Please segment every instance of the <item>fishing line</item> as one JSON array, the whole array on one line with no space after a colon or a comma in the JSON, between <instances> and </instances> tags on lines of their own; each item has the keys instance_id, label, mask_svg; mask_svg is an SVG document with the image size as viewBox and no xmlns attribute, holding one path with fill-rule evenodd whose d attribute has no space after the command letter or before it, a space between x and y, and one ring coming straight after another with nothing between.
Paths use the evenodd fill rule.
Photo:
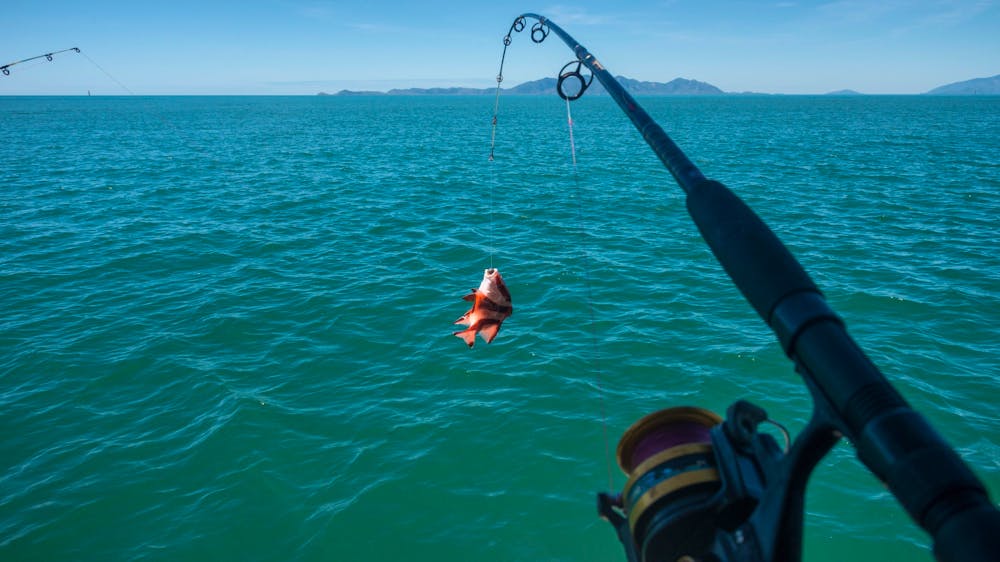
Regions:
<instances>
[{"instance_id":1,"label":"fishing line","mask_svg":"<svg viewBox=\"0 0 1000 562\"><path fill-rule=\"evenodd\" d=\"M572 197L575 202L577 217L581 237L587 233L583 229L583 206L581 200L582 189L578 167L571 109L570 102L580 98L593 81L594 76L585 77L582 71L583 67L581 61L572 61L564 66L560 72L556 87L557 93L566 101L568 129L574 186ZM601 343L598 336L591 275L591 260L585 244L581 243L582 263L592 342L593 360L603 434L608 483L608 489L614 489L611 450L607 416L606 400L603 388L603 375ZM497 78L497 88L495 98L489 161L495 165L495 145L499 99L503 77L503 70L507 49L511 43L511 33L524 31L526 19L522 16L515 19L503 40L504 46ZM541 44L551 31L542 20L531 27L531 41ZM566 91L566 80L578 81L578 88L570 93ZM492 240L493 186L495 178L491 178L491 238Z\"/></svg>"},{"instance_id":2,"label":"fishing line","mask_svg":"<svg viewBox=\"0 0 1000 562\"><path fill-rule=\"evenodd\" d=\"M498 75L497 80L498 84L492 121L492 127L490 151L488 161L490 172L489 196L490 220L489 246L490 250L490 269L494 267L493 259L495 250L494 249L494 193L496 182L496 165L494 155L497 121L497 117L499 106L500 82L502 82L502 60L501 62L501 74Z\"/></svg>"},{"instance_id":3,"label":"fishing line","mask_svg":"<svg viewBox=\"0 0 1000 562\"><path fill-rule=\"evenodd\" d=\"M490 227L489 240L490 262L490 269L494 269L495 240L494 233L494 194L496 182L495 162L493 161L491 155L491 159L489 163L490 173L490 187L489 185L490 199L489 205L490 211Z\"/></svg>"},{"instance_id":4,"label":"fishing line","mask_svg":"<svg viewBox=\"0 0 1000 562\"><path fill-rule=\"evenodd\" d=\"M491 136L490 150L488 160L488 165L490 169L489 201L490 217L489 250L490 248L490 269L494 268L495 241L494 234L494 194L496 183L496 165L494 155L498 117L500 92L503 79L503 66L507 47L511 42L509 34L503 39L505 44L500 64L500 69L496 78L497 85L495 97L494 110L491 125L492 129Z\"/></svg>"},{"instance_id":5,"label":"fishing line","mask_svg":"<svg viewBox=\"0 0 1000 562\"><path fill-rule=\"evenodd\" d=\"M524 30L524 18L517 18L503 40L504 45L496 81L497 85L495 95L494 110L491 122L491 135L490 150L488 159L490 170L490 233L489 237L490 259L490 269L494 268L495 241L494 232L494 193L496 184L495 157L494 157L498 119L500 93L503 80L503 68L507 49L512 42L511 32Z\"/></svg>"},{"instance_id":6,"label":"fishing line","mask_svg":"<svg viewBox=\"0 0 1000 562\"><path fill-rule=\"evenodd\" d=\"M492 122L492 127L491 144L488 165L490 171L489 194L489 236L488 241L490 257L490 268L494 269L495 240L494 217L494 193L496 185L496 163L494 157L495 138L496 134L497 115L499 102L499 83L503 78L498 76L498 89Z\"/></svg>"},{"instance_id":7,"label":"fishing line","mask_svg":"<svg viewBox=\"0 0 1000 562\"><path fill-rule=\"evenodd\" d=\"M81 51L77 50L77 51L92 64L110 79L131 95L136 96L134 92L112 75L86 54Z\"/></svg>"},{"instance_id":8,"label":"fishing line","mask_svg":"<svg viewBox=\"0 0 1000 562\"><path fill-rule=\"evenodd\" d=\"M498 72L496 79L497 84L495 96L494 110L492 120L492 129L489 159L490 163L494 161L494 154L500 93L503 80L503 68L507 49L512 42L511 33L515 31L519 32L523 30L525 25L525 18L517 18L511 26L508 32L503 39L504 46Z\"/></svg>"},{"instance_id":9,"label":"fishing line","mask_svg":"<svg viewBox=\"0 0 1000 562\"><path fill-rule=\"evenodd\" d=\"M595 379L598 392L600 416L601 416L606 465L609 489L614 489L609 430L607 421L606 398L603 389L603 376L601 342L598 336L591 275L591 260L586 245L581 243L581 247L586 295L592 344ZM583 229L584 221L582 199L582 192L574 136L574 124L570 108L571 97L566 96L560 96L565 98L567 113L567 120L570 149L572 160L572 173L575 188L573 193L577 214L577 223L580 229L581 235L585 233Z\"/></svg>"},{"instance_id":10,"label":"fishing line","mask_svg":"<svg viewBox=\"0 0 1000 562\"><path fill-rule=\"evenodd\" d=\"M569 135L569 139L572 157L574 176L577 176L577 164L576 151L573 132L573 121L570 106L570 100L566 98L567 119Z\"/></svg>"}]
</instances>

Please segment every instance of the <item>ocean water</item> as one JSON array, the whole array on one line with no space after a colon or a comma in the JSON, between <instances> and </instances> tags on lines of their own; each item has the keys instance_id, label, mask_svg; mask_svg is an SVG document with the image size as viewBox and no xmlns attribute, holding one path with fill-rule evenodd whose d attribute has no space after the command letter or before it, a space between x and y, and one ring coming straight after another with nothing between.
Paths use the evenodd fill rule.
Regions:
<instances>
[{"instance_id":1,"label":"ocean water","mask_svg":"<svg viewBox=\"0 0 1000 562\"><path fill-rule=\"evenodd\" d=\"M585 97L572 105L578 166L572 167L565 104L556 97L501 97L495 163L487 162L493 97L142 97L0 98L0 560L231 560L604 561L625 559L610 527L594 515L594 492L625 483L610 459L620 434L643 414L672 405L698 405L721 413L735 399L750 399L797 432L810 417L811 398L769 332L715 262L684 210L683 195L611 100ZM774 96L642 99L648 110L703 171L741 194L800 258L864 349L906 398L942 432L998 498L1000 488L1000 98ZM927 539L843 442L823 460L809 483L805 535L806 560L931 560ZM451 331L468 304L461 299L492 264L504 274L515 308L494 342L469 349Z\"/></svg>"}]
</instances>

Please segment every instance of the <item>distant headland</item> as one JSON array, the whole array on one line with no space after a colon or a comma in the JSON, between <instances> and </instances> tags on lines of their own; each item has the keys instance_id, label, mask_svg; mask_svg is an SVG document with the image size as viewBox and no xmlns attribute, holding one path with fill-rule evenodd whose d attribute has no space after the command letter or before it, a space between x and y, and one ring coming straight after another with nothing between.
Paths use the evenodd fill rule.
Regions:
<instances>
[{"instance_id":1,"label":"distant headland","mask_svg":"<svg viewBox=\"0 0 1000 562\"><path fill-rule=\"evenodd\" d=\"M1000 74L990 77L978 78L944 85L933 89L927 92L928 95L1000 95Z\"/></svg>"},{"instance_id":2,"label":"distant headland","mask_svg":"<svg viewBox=\"0 0 1000 562\"><path fill-rule=\"evenodd\" d=\"M642 81L622 76L615 77L630 94L643 96L696 95L769 95L752 92L726 92L711 84L691 79L679 78L666 82ZM407 96L430 95L489 95L496 92L496 88L437 87L435 88L416 88L392 89L386 92L342 90L335 93L319 92L319 96ZM1000 75L990 77L973 79L944 85L925 92L925 95L1000 95ZM553 78L543 78L538 80L526 82L510 88L502 88L504 94L524 95L551 95L556 93L557 80ZM843 89L826 93L832 96L865 95L864 93L849 89ZM592 93L598 95L607 95L600 83L595 80L591 88Z\"/></svg>"}]
</instances>

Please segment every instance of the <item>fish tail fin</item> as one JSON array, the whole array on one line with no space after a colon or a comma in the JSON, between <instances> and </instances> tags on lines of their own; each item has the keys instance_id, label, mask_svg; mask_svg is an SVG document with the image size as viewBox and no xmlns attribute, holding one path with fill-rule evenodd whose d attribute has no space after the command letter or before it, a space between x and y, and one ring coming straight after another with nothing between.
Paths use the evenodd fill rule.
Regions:
<instances>
[{"instance_id":1,"label":"fish tail fin","mask_svg":"<svg viewBox=\"0 0 1000 562\"><path fill-rule=\"evenodd\" d=\"M498 333L500 326L500 322L491 322L482 324L481 323L480 330L480 335L487 343L491 343Z\"/></svg>"},{"instance_id":2,"label":"fish tail fin","mask_svg":"<svg viewBox=\"0 0 1000 562\"><path fill-rule=\"evenodd\" d=\"M456 324L470 325L471 323L469 319L470 315L474 311L470 310L461 317L453 323Z\"/></svg>"},{"instance_id":3,"label":"fish tail fin","mask_svg":"<svg viewBox=\"0 0 1000 562\"><path fill-rule=\"evenodd\" d=\"M468 346L469 348L473 347L475 339L476 331L470 328L462 331L454 332L454 335L462 338Z\"/></svg>"}]
</instances>

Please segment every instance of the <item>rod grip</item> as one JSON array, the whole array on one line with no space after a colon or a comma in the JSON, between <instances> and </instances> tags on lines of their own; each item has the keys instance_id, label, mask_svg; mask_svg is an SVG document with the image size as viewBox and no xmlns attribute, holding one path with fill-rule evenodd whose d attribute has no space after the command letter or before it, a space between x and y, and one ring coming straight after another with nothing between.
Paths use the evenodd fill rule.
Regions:
<instances>
[{"instance_id":1,"label":"rod grip","mask_svg":"<svg viewBox=\"0 0 1000 562\"><path fill-rule=\"evenodd\" d=\"M986 562L995 561L1000 554L1000 512L986 499L980 496L975 496L970 505L946 521L934 535L934 543L933 550L936 558L942 562Z\"/></svg>"},{"instance_id":2,"label":"rod grip","mask_svg":"<svg viewBox=\"0 0 1000 562\"><path fill-rule=\"evenodd\" d=\"M764 320L771 326L775 309L782 300L796 293L807 292L820 294L819 289L799 263L771 230L750 207L722 183L707 179L693 185L687 195L686 204L689 213L717 259L745 297Z\"/></svg>"}]
</instances>

